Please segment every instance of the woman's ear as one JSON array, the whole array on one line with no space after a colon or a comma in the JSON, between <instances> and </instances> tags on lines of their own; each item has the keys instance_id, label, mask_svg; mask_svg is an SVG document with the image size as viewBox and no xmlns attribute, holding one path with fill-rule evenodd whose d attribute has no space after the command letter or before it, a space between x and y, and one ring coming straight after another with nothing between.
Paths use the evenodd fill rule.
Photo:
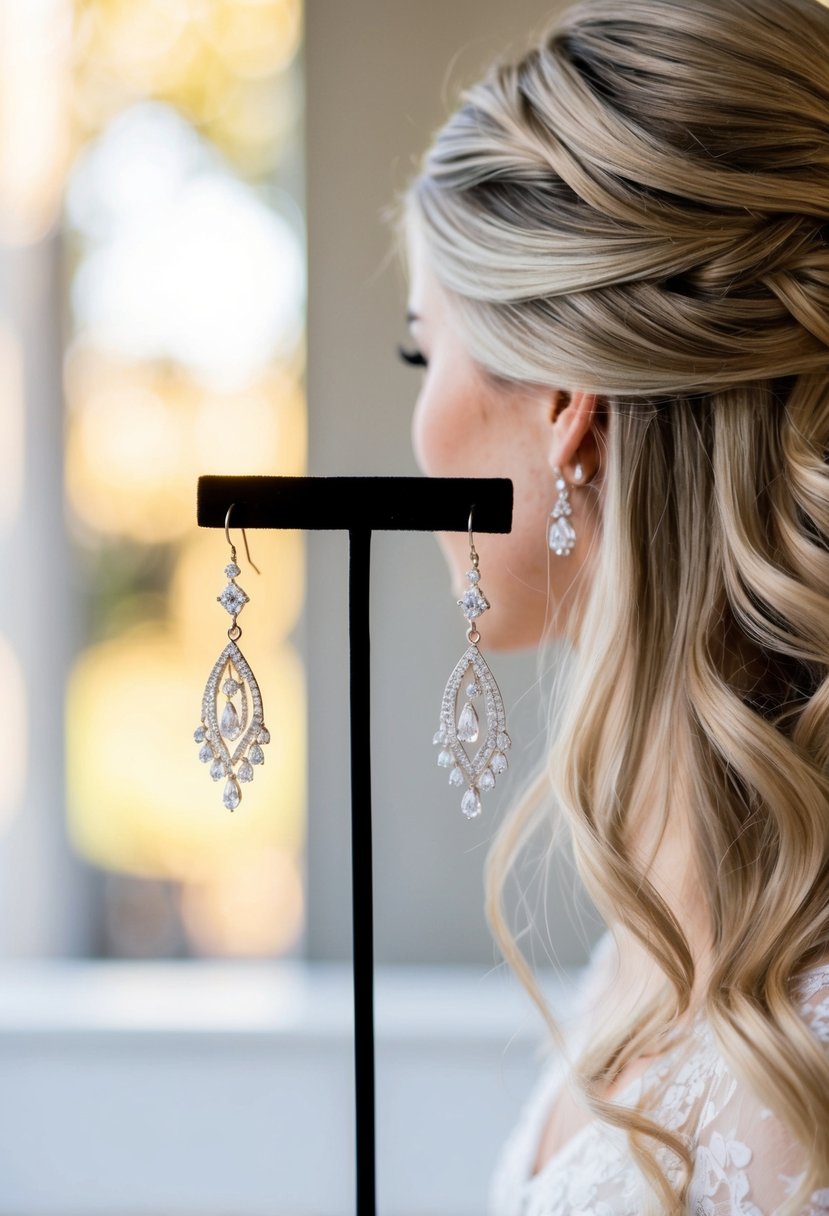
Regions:
<instances>
[{"instance_id":1,"label":"woman's ear","mask_svg":"<svg viewBox=\"0 0 829 1216\"><path fill-rule=\"evenodd\" d=\"M605 426L604 403L597 395L581 391L567 392L563 390L555 390L551 397L550 406L551 427L549 449L550 466L560 468L566 479L575 481L574 473L577 466L581 465L582 475L578 480L582 482L593 481L600 469L601 455L597 432Z\"/></svg>"}]
</instances>

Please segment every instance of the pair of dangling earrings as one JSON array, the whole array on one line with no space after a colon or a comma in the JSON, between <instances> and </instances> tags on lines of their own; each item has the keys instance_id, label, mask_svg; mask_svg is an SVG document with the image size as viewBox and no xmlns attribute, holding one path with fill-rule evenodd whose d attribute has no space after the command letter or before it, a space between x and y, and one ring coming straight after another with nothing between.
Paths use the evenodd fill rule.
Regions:
<instances>
[{"instance_id":1,"label":"pair of dangling earrings","mask_svg":"<svg viewBox=\"0 0 829 1216\"><path fill-rule=\"evenodd\" d=\"M469 586L458 603L467 622L468 647L457 663L446 685L440 709L439 724L432 743L440 748L437 759L438 766L449 769L449 783L454 787L466 787L461 799L461 812L470 819L481 815L481 793L494 789L497 777L507 771L511 740L506 727L506 715L502 696L489 665L477 646L481 636L474 622L491 606L484 596L480 583L479 557L475 548L472 528L474 505L468 523L471 568L466 575ZM558 556L569 556L577 540L570 518L572 513L566 480L557 465L554 472L557 495L548 520L547 537L550 550ZM463 744L478 742L482 729L486 729L483 739L473 756L468 753ZM574 468L574 485L581 481L583 473L580 463ZM464 685L463 704L458 712L459 692ZM482 728L480 711L484 714L486 726Z\"/></svg>"},{"instance_id":2,"label":"pair of dangling earrings","mask_svg":"<svg viewBox=\"0 0 829 1216\"><path fill-rule=\"evenodd\" d=\"M489 665L477 646L481 636L474 622L490 607L480 586L479 560L472 533L474 505L469 516L470 569L466 575L468 587L458 602L466 619L468 646L450 675L441 702L439 726L432 743L440 746L437 765L450 769L449 782L453 787L467 786L461 798L461 810L468 819L481 815L481 793L494 789L496 777L507 771L511 740L507 731L504 701ZM256 678L237 643L242 633L236 619L250 598L235 581L240 572L236 550L228 535L232 503L225 518L225 536L230 549L230 561L223 569L229 582L217 598L232 618L228 642L214 664L203 692L201 722L192 735L200 745L199 760L210 765L210 776L216 783L224 779L223 802L232 811L242 802L241 785L253 781L256 767L264 763L263 747L271 741L265 722L261 694ZM557 497L550 513L547 536L550 550L560 557L569 555L577 539L569 518L572 514L566 481L559 467L554 468ZM463 745L477 742L481 732L481 718L476 702L485 719L485 737L472 757ZM242 531L246 554L254 571L260 572L251 560L244 528ZM574 485L582 480L581 464L575 465ZM458 693L464 685L463 705L458 713ZM225 697L220 716L218 703L220 694Z\"/></svg>"}]
</instances>

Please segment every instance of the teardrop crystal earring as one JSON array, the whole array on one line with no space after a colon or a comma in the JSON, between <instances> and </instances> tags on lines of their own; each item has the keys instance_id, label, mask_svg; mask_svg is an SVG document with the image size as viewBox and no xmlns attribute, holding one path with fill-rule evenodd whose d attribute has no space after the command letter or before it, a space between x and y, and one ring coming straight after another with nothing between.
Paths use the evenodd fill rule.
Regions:
<instances>
[{"instance_id":1,"label":"teardrop crystal earring","mask_svg":"<svg viewBox=\"0 0 829 1216\"><path fill-rule=\"evenodd\" d=\"M229 517L235 503L230 505L225 520L225 535L231 551L230 561L223 570L229 581L217 599L232 617L232 625L228 632L229 642L218 657L208 678L203 697L201 725L193 732L195 741L202 744L199 754L200 761L210 764L210 774L214 782L226 778L223 794L224 806L233 811L241 801L240 783L253 781L255 765L264 764L262 746L271 740L265 725L260 690L254 674L237 644L242 632L236 619L250 598L234 580L241 572L236 562L236 549L229 537ZM261 573L251 560L245 533L242 529L246 553L251 566L256 572ZM226 698L219 717L218 699L221 692ZM228 745L239 739L232 756ZM233 700L240 694L240 710ZM252 707L249 714L249 696Z\"/></svg>"},{"instance_id":2,"label":"teardrop crystal earring","mask_svg":"<svg viewBox=\"0 0 829 1216\"><path fill-rule=\"evenodd\" d=\"M507 732L504 703L498 686L487 662L477 647L481 635L473 623L490 607L480 587L479 557L475 549L472 530L473 505L469 518L470 569L466 575L469 586L458 603L468 624L467 635L469 646L456 665L446 685L440 711L440 724L432 742L441 748L437 760L438 766L450 769L449 782L453 787L467 786L461 801L461 810L468 819L481 815L480 793L494 788L497 775L504 773L508 767L507 753L512 744ZM462 744L477 742L480 734L480 717L474 705L483 703L487 734L477 750L471 758ZM464 703L458 713L458 694L464 684Z\"/></svg>"},{"instance_id":3,"label":"teardrop crystal earring","mask_svg":"<svg viewBox=\"0 0 829 1216\"><path fill-rule=\"evenodd\" d=\"M569 498L566 481L560 468L555 465L554 470L557 498L551 510L548 526L548 546L557 556L567 556L571 553L576 541L576 534L568 517L572 516L572 507ZM582 479L583 472L579 462L574 469L574 486Z\"/></svg>"}]
</instances>

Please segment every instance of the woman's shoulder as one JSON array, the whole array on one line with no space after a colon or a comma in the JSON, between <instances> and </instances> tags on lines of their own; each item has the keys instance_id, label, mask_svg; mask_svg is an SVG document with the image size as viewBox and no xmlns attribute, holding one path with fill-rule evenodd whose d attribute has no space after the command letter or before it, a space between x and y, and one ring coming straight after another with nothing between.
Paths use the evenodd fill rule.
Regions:
<instances>
[{"instance_id":1,"label":"woman's shoulder","mask_svg":"<svg viewBox=\"0 0 829 1216\"><path fill-rule=\"evenodd\" d=\"M713 1085L702 1087L702 1099L693 1147L694 1170L690 1193L698 1211L717 1211L719 1203L738 1195L742 1206L738 1209L754 1216L773 1210L794 1192L804 1173L803 1147L793 1139L785 1124L751 1089L737 1078L716 1050L708 1028L702 1023L702 1038L707 1042L713 1066L709 1071ZM812 965L791 978L791 986L796 1005L806 1025L829 1055L829 961ZM809 1216L829 1216L829 1188L813 1193Z\"/></svg>"}]
</instances>

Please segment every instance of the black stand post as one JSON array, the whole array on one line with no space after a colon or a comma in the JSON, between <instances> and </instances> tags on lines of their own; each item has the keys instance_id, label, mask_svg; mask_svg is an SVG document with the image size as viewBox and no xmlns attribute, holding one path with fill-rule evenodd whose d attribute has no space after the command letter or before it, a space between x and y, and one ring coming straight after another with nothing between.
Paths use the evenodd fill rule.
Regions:
<instances>
[{"instance_id":1,"label":"black stand post","mask_svg":"<svg viewBox=\"0 0 829 1216\"><path fill-rule=\"evenodd\" d=\"M376 1216L373 958L373 907L370 731L356 726L370 721L370 644L369 593L371 532L378 530L434 531L467 531L470 511L474 504L474 533L505 533L511 531L513 487L509 479L490 479L245 477L202 476L198 480L197 521L201 527L223 527L229 506L235 503L229 527L252 528L349 530L350 568L349 576L352 858L356 1129L356 1216Z\"/></svg>"},{"instance_id":2,"label":"black stand post","mask_svg":"<svg viewBox=\"0 0 829 1216\"><path fill-rule=\"evenodd\" d=\"M349 593L352 844L353 959L354 1039L356 1102L356 1213L376 1213L374 1008L373 995L373 886L371 808L370 694L370 624L366 601L369 588L371 531L362 528L350 530ZM366 724L361 731L356 728L359 722Z\"/></svg>"}]
</instances>

